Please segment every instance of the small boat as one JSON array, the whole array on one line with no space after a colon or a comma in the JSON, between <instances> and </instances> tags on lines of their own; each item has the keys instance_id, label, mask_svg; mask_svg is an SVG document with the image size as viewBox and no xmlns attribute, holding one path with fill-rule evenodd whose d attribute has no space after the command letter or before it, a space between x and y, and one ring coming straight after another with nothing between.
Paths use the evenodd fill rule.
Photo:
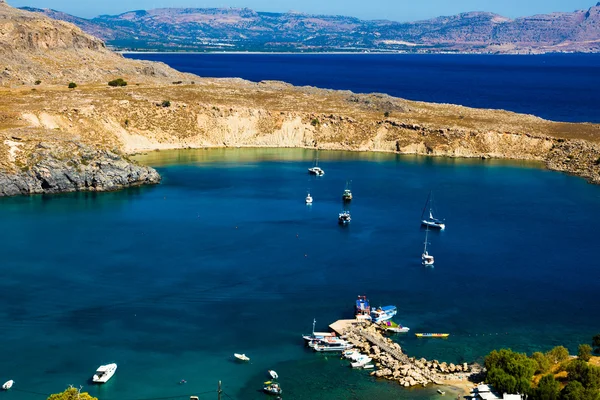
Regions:
<instances>
[{"instance_id":1,"label":"small boat","mask_svg":"<svg viewBox=\"0 0 600 400\"><path fill-rule=\"evenodd\" d=\"M14 383L14 381L12 380L10 380L6 382L2 385L2 388L3 390L7 390L11 389Z\"/></svg>"},{"instance_id":2,"label":"small boat","mask_svg":"<svg viewBox=\"0 0 600 400\"><path fill-rule=\"evenodd\" d=\"M319 167L318 166L318 155L315 159L315 163L313 167L309 168L308 169L309 174L317 176L322 176L324 175L324 171Z\"/></svg>"},{"instance_id":3,"label":"small boat","mask_svg":"<svg viewBox=\"0 0 600 400\"><path fill-rule=\"evenodd\" d=\"M278 383L267 381L268 382L264 382L263 391L269 394L278 395L282 393L282 390Z\"/></svg>"},{"instance_id":4,"label":"small boat","mask_svg":"<svg viewBox=\"0 0 600 400\"><path fill-rule=\"evenodd\" d=\"M358 296L355 307L355 313L356 319L363 320L371 320L371 310L370 306L369 301L365 296Z\"/></svg>"},{"instance_id":5,"label":"small boat","mask_svg":"<svg viewBox=\"0 0 600 400\"><path fill-rule=\"evenodd\" d=\"M321 352L342 352L349 349L353 347L353 344L339 338L329 338L316 342L311 346L314 351Z\"/></svg>"},{"instance_id":6,"label":"small boat","mask_svg":"<svg viewBox=\"0 0 600 400\"><path fill-rule=\"evenodd\" d=\"M372 358L369 357L365 355L363 355L356 360L356 361L351 363L351 367L354 368L360 368L372 361Z\"/></svg>"},{"instance_id":7,"label":"small boat","mask_svg":"<svg viewBox=\"0 0 600 400\"><path fill-rule=\"evenodd\" d=\"M364 365L363 368L364 369L373 369L375 366L372 364L366 364L368 365Z\"/></svg>"},{"instance_id":8,"label":"small boat","mask_svg":"<svg viewBox=\"0 0 600 400\"><path fill-rule=\"evenodd\" d=\"M251 359L244 354L234 353L234 357L239 360L244 361L248 361Z\"/></svg>"},{"instance_id":9,"label":"small boat","mask_svg":"<svg viewBox=\"0 0 600 400\"><path fill-rule=\"evenodd\" d=\"M343 193L342 196L343 201L345 202L349 202L352 200L353 196L349 187L349 182L346 183L346 188Z\"/></svg>"},{"instance_id":10,"label":"small boat","mask_svg":"<svg viewBox=\"0 0 600 400\"><path fill-rule=\"evenodd\" d=\"M305 199L305 203L308 205L311 205L313 203L313 199L311 195L309 194L311 193L308 193Z\"/></svg>"},{"instance_id":11,"label":"small boat","mask_svg":"<svg viewBox=\"0 0 600 400\"><path fill-rule=\"evenodd\" d=\"M397 314L397 307L389 305L389 306L379 307L371 312L371 318L375 323L379 323L390 319Z\"/></svg>"},{"instance_id":12,"label":"small boat","mask_svg":"<svg viewBox=\"0 0 600 400\"><path fill-rule=\"evenodd\" d=\"M437 389L437 392L441 395L445 395L445 391L440 390L442 389Z\"/></svg>"},{"instance_id":13,"label":"small boat","mask_svg":"<svg viewBox=\"0 0 600 400\"><path fill-rule=\"evenodd\" d=\"M445 229L445 225L443 221L434 217L433 214L433 198L431 190L424 207L421 218L421 225L427 227L435 229L443 230ZM428 216L426 213L428 210Z\"/></svg>"},{"instance_id":14,"label":"small boat","mask_svg":"<svg viewBox=\"0 0 600 400\"><path fill-rule=\"evenodd\" d=\"M447 333L416 333L415 335L420 338L446 338L450 335Z\"/></svg>"},{"instance_id":15,"label":"small boat","mask_svg":"<svg viewBox=\"0 0 600 400\"><path fill-rule=\"evenodd\" d=\"M350 212L345 210L345 211L340 212L338 216L338 223L342 225L346 225L350 223L351 221L351 217Z\"/></svg>"},{"instance_id":16,"label":"small boat","mask_svg":"<svg viewBox=\"0 0 600 400\"><path fill-rule=\"evenodd\" d=\"M275 380L278 379L278 373L277 375L276 371L272 370L268 370L269 375Z\"/></svg>"},{"instance_id":17,"label":"small boat","mask_svg":"<svg viewBox=\"0 0 600 400\"><path fill-rule=\"evenodd\" d=\"M117 367L117 363L110 363L112 364L102 365L98 368L93 376L92 381L95 383L105 383L113 376L116 371Z\"/></svg>"},{"instance_id":18,"label":"small boat","mask_svg":"<svg viewBox=\"0 0 600 400\"><path fill-rule=\"evenodd\" d=\"M408 332L411 328L405 327L390 320L387 321L383 321L383 322L379 324L388 332L400 333L404 333Z\"/></svg>"},{"instance_id":19,"label":"small boat","mask_svg":"<svg viewBox=\"0 0 600 400\"><path fill-rule=\"evenodd\" d=\"M303 339L309 344L312 342L318 341L327 338L336 336L335 333L325 332L315 332L316 319L313 320L313 324L312 333L309 335L302 335Z\"/></svg>"},{"instance_id":20,"label":"small boat","mask_svg":"<svg viewBox=\"0 0 600 400\"><path fill-rule=\"evenodd\" d=\"M434 257L428 253L427 249L428 239L428 227L426 230L426 235L424 245L424 251L422 255L422 265L425 266L434 266Z\"/></svg>"}]
</instances>

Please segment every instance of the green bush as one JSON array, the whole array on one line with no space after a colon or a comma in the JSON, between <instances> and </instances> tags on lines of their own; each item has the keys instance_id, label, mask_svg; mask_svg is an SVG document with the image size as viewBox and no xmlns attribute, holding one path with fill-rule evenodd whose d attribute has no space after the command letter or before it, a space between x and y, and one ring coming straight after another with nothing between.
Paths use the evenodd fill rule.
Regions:
<instances>
[{"instance_id":1,"label":"green bush","mask_svg":"<svg viewBox=\"0 0 600 400\"><path fill-rule=\"evenodd\" d=\"M77 87L77 84L73 82L70 82L68 85L69 90L70 89L73 89Z\"/></svg>"},{"instance_id":2,"label":"green bush","mask_svg":"<svg viewBox=\"0 0 600 400\"><path fill-rule=\"evenodd\" d=\"M161 106L167 108L165 107L169 107L171 106L171 102L168 100L164 100L161 104Z\"/></svg>"},{"instance_id":3,"label":"green bush","mask_svg":"<svg viewBox=\"0 0 600 400\"><path fill-rule=\"evenodd\" d=\"M592 351L592 347L590 345L586 344L580 344L578 348L578 359L579 359L586 362L590 360Z\"/></svg>"},{"instance_id":4,"label":"green bush","mask_svg":"<svg viewBox=\"0 0 600 400\"><path fill-rule=\"evenodd\" d=\"M99 400L96 398L91 396L85 392L81 393L78 389L71 387L61 393L55 394L50 395L47 400Z\"/></svg>"},{"instance_id":5,"label":"green bush","mask_svg":"<svg viewBox=\"0 0 600 400\"><path fill-rule=\"evenodd\" d=\"M530 389L532 380L537 364L533 359L528 358L526 354L514 352L509 349L502 349L499 351L493 350L485 359L485 366L487 370L486 381L493 385L500 393L528 393Z\"/></svg>"},{"instance_id":6,"label":"green bush","mask_svg":"<svg viewBox=\"0 0 600 400\"><path fill-rule=\"evenodd\" d=\"M535 352L531 355L531 359L532 359L537 363L537 367L535 373L536 374L542 374L548 372L550 369L551 363L549 359L543 353L539 352Z\"/></svg>"},{"instance_id":7,"label":"green bush","mask_svg":"<svg viewBox=\"0 0 600 400\"><path fill-rule=\"evenodd\" d=\"M114 87L122 87L127 86L127 82L125 81L121 78L118 78L114 80L108 82L108 85Z\"/></svg>"},{"instance_id":8,"label":"green bush","mask_svg":"<svg viewBox=\"0 0 600 400\"><path fill-rule=\"evenodd\" d=\"M35 85L40 85L42 81L40 80L36 80L35 83Z\"/></svg>"},{"instance_id":9,"label":"green bush","mask_svg":"<svg viewBox=\"0 0 600 400\"><path fill-rule=\"evenodd\" d=\"M546 357L550 360L551 363L556 364L560 363L567 360L569 358L569 354L567 349L563 346L558 346L553 348L553 349L546 353Z\"/></svg>"},{"instance_id":10,"label":"green bush","mask_svg":"<svg viewBox=\"0 0 600 400\"><path fill-rule=\"evenodd\" d=\"M311 121L311 125L314 126L316 126L320 124L320 121L316 118L315 118Z\"/></svg>"},{"instance_id":11,"label":"green bush","mask_svg":"<svg viewBox=\"0 0 600 400\"><path fill-rule=\"evenodd\" d=\"M558 400L560 387L559 383L552 374L548 374L541 379L537 388L533 390L531 398L535 400Z\"/></svg>"},{"instance_id":12,"label":"green bush","mask_svg":"<svg viewBox=\"0 0 600 400\"><path fill-rule=\"evenodd\" d=\"M385 111L387 112L384 112L384 117L387 118L390 116L390 112L389 111Z\"/></svg>"}]
</instances>

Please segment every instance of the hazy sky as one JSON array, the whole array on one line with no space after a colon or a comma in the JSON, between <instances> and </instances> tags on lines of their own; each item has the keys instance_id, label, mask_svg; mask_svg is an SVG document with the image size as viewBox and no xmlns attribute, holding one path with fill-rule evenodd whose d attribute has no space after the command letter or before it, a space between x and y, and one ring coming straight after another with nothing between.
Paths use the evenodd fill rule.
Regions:
<instances>
[{"instance_id":1,"label":"hazy sky","mask_svg":"<svg viewBox=\"0 0 600 400\"><path fill-rule=\"evenodd\" d=\"M16 7L27 6L42 8L50 8L83 17L91 17L103 14L117 14L126 11L164 7L246 7L259 11L284 12L291 10L315 14L331 14L355 16L364 19L387 19L399 21L410 21L469 11L490 11L509 17L513 17L560 11L573 11L579 9L586 9L595 4L597 0L399 0L237 0L104 0L100 1L86 0L6 0L9 4Z\"/></svg>"}]
</instances>

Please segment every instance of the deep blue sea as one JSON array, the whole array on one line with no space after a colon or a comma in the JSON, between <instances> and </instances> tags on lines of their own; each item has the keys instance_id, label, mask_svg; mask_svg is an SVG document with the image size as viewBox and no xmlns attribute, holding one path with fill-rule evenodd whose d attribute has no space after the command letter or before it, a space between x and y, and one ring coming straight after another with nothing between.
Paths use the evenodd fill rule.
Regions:
<instances>
[{"instance_id":1,"label":"deep blue sea","mask_svg":"<svg viewBox=\"0 0 600 400\"><path fill-rule=\"evenodd\" d=\"M355 371L334 355L316 354L304 348L300 334L309 332L314 317L319 331L338 318L351 318L354 298L365 293L374 305L396 304L400 312L395 320L411 328L411 333L394 337L409 355L453 362L478 360L493 348L507 347L531 353L564 344L573 352L600 330L597 314L600 280L596 218L600 213L600 188L574 177L541 169L539 164L322 151L318 155L326 176L317 179L306 174L316 154L308 149L215 149L153 152L138 159L157 168L164 178L161 185L100 194L85 193L0 199L0 332L0 381L15 379L15 388L2 399L40 399L73 383L103 400L184 398L197 393L201 399L216 399L217 380L222 380L226 399L267 399L259 390L269 368L278 371L286 399L438 399L435 388L406 390L393 383L375 381L364 371ZM422 268L420 261L425 232L418 226L421 212L430 189L434 191L438 215L446 219L447 231L430 233L430 251L436 258L435 268ZM336 223L346 180L352 180L352 224L343 228ZM104 386L91 386L90 378L98 364L118 362L117 375ZM451 332L448 340L418 340L412 333L430 331ZM252 362L239 365L232 356L235 351L248 354ZM309 207L303 203L308 189L316 201Z\"/></svg>"},{"instance_id":2,"label":"deep blue sea","mask_svg":"<svg viewBox=\"0 0 600 400\"><path fill-rule=\"evenodd\" d=\"M550 120L580 122L600 122L600 54L506 55L487 55L323 54L155 54L135 53L126 57L162 61L177 69L206 77L239 77L253 81L270 80L279 80L298 85L307 85L325 88L348 90L361 93L380 92L407 99L431 102L459 104L472 107L502 109L536 115Z\"/></svg>"}]
</instances>

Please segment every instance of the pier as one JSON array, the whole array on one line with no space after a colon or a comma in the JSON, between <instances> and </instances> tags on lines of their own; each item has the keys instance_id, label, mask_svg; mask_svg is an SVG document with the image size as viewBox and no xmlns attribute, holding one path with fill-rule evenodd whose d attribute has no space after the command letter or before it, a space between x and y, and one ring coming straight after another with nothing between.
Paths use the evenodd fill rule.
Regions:
<instances>
[{"instance_id":1,"label":"pier","mask_svg":"<svg viewBox=\"0 0 600 400\"><path fill-rule=\"evenodd\" d=\"M328 327L353 344L358 351L371 357L375 363L377 370L370 374L380 378L397 381L401 385L405 387L420 385L436 384L441 385L447 382L465 381L478 376L481 371L481 366L475 365L446 363L435 360L429 361L423 358L418 360L403 353L401 346L383 335L379 326L368 321L352 319L354 320L340 320L333 323Z\"/></svg>"}]
</instances>

